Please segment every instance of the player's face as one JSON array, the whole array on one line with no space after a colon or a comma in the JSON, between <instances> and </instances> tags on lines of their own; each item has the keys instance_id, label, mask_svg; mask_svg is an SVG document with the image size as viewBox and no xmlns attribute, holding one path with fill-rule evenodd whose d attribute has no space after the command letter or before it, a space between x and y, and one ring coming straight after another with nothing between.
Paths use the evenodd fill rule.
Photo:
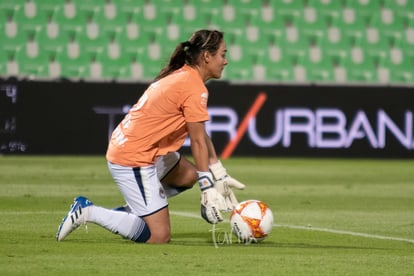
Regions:
<instances>
[{"instance_id":1,"label":"player's face","mask_svg":"<svg viewBox=\"0 0 414 276\"><path fill-rule=\"evenodd\" d=\"M218 50L215 55L211 55L209 61L207 65L211 78L219 79L221 76L224 69L224 68L228 63L226 56L227 51L225 42L223 41L222 41Z\"/></svg>"}]
</instances>

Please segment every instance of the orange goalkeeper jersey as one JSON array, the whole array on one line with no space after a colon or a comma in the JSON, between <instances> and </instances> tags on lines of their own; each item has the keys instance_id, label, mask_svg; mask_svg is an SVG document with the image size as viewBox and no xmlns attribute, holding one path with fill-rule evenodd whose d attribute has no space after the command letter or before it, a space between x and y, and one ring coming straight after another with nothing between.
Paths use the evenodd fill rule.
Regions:
<instances>
[{"instance_id":1,"label":"orange goalkeeper jersey","mask_svg":"<svg viewBox=\"0 0 414 276\"><path fill-rule=\"evenodd\" d=\"M188 133L186 126L186 122L200 122L209 120L207 108L208 91L198 72L193 68L187 65L185 65L171 74L150 85L135 105L133 106L125 117L113 132L109 144L106 155L107 160L113 163L125 166L138 167L154 164L158 156L164 155L169 152L177 151L182 145Z\"/></svg>"}]
</instances>

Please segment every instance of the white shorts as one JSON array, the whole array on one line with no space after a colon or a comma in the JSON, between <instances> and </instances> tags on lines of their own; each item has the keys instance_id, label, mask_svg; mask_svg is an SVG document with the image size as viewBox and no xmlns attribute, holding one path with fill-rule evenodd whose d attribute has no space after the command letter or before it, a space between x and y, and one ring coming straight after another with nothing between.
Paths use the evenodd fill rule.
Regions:
<instances>
[{"instance_id":1,"label":"white shorts","mask_svg":"<svg viewBox=\"0 0 414 276\"><path fill-rule=\"evenodd\" d=\"M165 190L160 181L163 178L177 165L180 159L180 154L175 151L164 156L159 157L155 165L134 168L132 167L126 167L108 162L108 166L113 178L117 184L127 204L130 208L131 212L141 217L144 217L152 214L168 206L167 195Z\"/></svg>"}]
</instances>

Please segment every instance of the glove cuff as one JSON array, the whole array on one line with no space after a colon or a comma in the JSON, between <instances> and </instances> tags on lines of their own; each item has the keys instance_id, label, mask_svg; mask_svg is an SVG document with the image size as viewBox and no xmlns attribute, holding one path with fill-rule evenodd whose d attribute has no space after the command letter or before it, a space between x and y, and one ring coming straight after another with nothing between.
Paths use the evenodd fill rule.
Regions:
<instances>
[{"instance_id":1,"label":"glove cuff","mask_svg":"<svg viewBox=\"0 0 414 276\"><path fill-rule=\"evenodd\" d=\"M201 191L214 187L214 182L212 181L213 177L212 178L212 173L208 172L203 172L197 171L198 175L198 180L199 186Z\"/></svg>"},{"instance_id":2,"label":"glove cuff","mask_svg":"<svg viewBox=\"0 0 414 276\"><path fill-rule=\"evenodd\" d=\"M222 165L221 161L217 161L219 162L210 165L209 168L215 180L219 180L227 176L227 174L226 170Z\"/></svg>"}]
</instances>

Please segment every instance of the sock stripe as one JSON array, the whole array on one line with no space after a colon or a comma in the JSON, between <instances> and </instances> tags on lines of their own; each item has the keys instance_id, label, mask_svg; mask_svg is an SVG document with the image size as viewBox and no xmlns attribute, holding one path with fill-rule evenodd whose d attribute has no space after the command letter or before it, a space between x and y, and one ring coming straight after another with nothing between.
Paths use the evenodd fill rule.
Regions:
<instances>
[{"instance_id":1,"label":"sock stripe","mask_svg":"<svg viewBox=\"0 0 414 276\"><path fill-rule=\"evenodd\" d=\"M150 238L151 234L149 228L145 222L143 223L142 223L136 233L131 240L136 241L134 242L144 243Z\"/></svg>"}]
</instances>

